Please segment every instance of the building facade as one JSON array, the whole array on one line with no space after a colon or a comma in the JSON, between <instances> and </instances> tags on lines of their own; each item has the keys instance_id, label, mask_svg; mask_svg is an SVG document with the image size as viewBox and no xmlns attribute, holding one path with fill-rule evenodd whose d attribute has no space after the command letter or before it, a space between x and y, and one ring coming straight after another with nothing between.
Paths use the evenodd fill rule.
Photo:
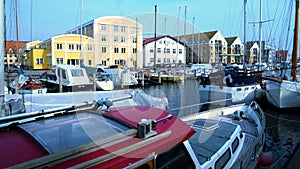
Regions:
<instances>
[{"instance_id":1,"label":"building facade","mask_svg":"<svg viewBox=\"0 0 300 169\"><path fill-rule=\"evenodd\" d=\"M227 42L227 55L228 53L227 58L227 62L225 63L243 63L244 61L244 46L240 38L236 36L237 37L226 37L225 39Z\"/></svg>"},{"instance_id":2,"label":"building facade","mask_svg":"<svg viewBox=\"0 0 300 169\"><path fill-rule=\"evenodd\" d=\"M185 60L185 51L184 44L180 42L176 39L170 36L166 35L164 36L160 36L155 38L153 37L151 38L147 38L143 40L143 56L144 64L143 62L144 67L148 67L156 65L166 65L170 64L173 65L178 64L182 64L186 63ZM155 42L156 44L156 51L155 48Z\"/></svg>"},{"instance_id":3,"label":"building facade","mask_svg":"<svg viewBox=\"0 0 300 169\"><path fill-rule=\"evenodd\" d=\"M142 34L143 28L141 24L131 19L119 16L105 16L93 20L71 30L66 33L75 34L82 34L87 36L93 38L95 42L95 64L101 64L105 66L116 65L123 65L129 67L142 68Z\"/></svg>"},{"instance_id":4,"label":"building facade","mask_svg":"<svg viewBox=\"0 0 300 169\"><path fill-rule=\"evenodd\" d=\"M26 54L26 64L31 66L34 69L50 69L54 66L58 64L65 64L79 66L83 64L87 66L95 66L94 51L95 46L94 43L94 39L89 37L85 36L70 34L62 34L64 35L59 35L51 38L47 40L36 44L32 43L27 44L28 48Z\"/></svg>"},{"instance_id":5,"label":"building facade","mask_svg":"<svg viewBox=\"0 0 300 169\"><path fill-rule=\"evenodd\" d=\"M211 32L206 32L179 36L179 40L183 43L187 45L187 49L186 60L190 63L208 63L212 64L221 63L227 63L227 56L223 54L227 54L227 42L224 37L221 33L220 31L209 31Z\"/></svg>"},{"instance_id":6,"label":"building facade","mask_svg":"<svg viewBox=\"0 0 300 169\"><path fill-rule=\"evenodd\" d=\"M20 42L12 41L5 41L5 49L4 64L6 67L18 64L21 64L22 66L22 61L21 56L22 50L21 48L28 42L24 41L18 41ZM16 52L17 51L19 52Z\"/></svg>"},{"instance_id":7,"label":"building facade","mask_svg":"<svg viewBox=\"0 0 300 169\"><path fill-rule=\"evenodd\" d=\"M250 64L251 65L255 64L253 63L258 63L259 61L259 46L257 42L247 42L247 50L248 48L247 52L246 56L247 56L246 62Z\"/></svg>"}]
</instances>

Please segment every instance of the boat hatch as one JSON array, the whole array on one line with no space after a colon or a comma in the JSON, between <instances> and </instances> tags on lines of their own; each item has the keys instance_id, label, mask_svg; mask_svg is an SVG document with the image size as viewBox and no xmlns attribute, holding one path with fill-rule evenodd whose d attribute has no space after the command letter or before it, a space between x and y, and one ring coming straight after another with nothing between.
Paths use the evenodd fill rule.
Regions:
<instances>
[{"instance_id":1,"label":"boat hatch","mask_svg":"<svg viewBox=\"0 0 300 169\"><path fill-rule=\"evenodd\" d=\"M74 114L71 114L67 116L59 116L54 118L41 120L23 124L18 126L23 129L39 142L48 153L60 152L67 149L75 147L114 135L114 134L123 132L130 129L130 128L124 125L110 119L95 114L87 113L78 113Z\"/></svg>"},{"instance_id":2,"label":"boat hatch","mask_svg":"<svg viewBox=\"0 0 300 169\"><path fill-rule=\"evenodd\" d=\"M214 130L219 127L218 125L218 121L216 120L206 120L202 119L204 120L199 120L195 121L192 125L193 128L196 128L205 130L209 131Z\"/></svg>"},{"instance_id":3,"label":"boat hatch","mask_svg":"<svg viewBox=\"0 0 300 169\"><path fill-rule=\"evenodd\" d=\"M215 124L211 121L203 119L198 119L195 121L189 121L191 122L196 125L196 126L209 124L211 126L218 126L211 130L208 130L197 127L192 128L196 130L196 134L193 135L189 140L189 142L191 146L194 151L197 158L200 164L201 165L202 165L207 161L211 159L214 154L215 154L221 149L234 133L238 126L236 124L220 121L214 120Z\"/></svg>"}]
</instances>

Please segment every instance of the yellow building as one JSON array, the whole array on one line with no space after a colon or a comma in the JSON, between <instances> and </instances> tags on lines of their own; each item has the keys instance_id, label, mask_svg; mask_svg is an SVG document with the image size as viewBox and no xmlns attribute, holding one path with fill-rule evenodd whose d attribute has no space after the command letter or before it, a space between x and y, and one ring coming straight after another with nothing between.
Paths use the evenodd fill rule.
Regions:
<instances>
[{"instance_id":1,"label":"yellow building","mask_svg":"<svg viewBox=\"0 0 300 169\"><path fill-rule=\"evenodd\" d=\"M45 41L35 44L34 43L28 44L28 49L26 53L26 64L34 69L51 69L55 65L59 64L80 65L81 60L83 60L84 65L89 66L95 66L94 51L95 46L94 43L94 39L90 37L71 34L62 34L64 35L59 35L51 38Z\"/></svg>"},{"instance_id":2,"label":"yellow building","mask_svg":"<svg viewBox=\"0 0 300 169\"><path fill-rule=\"evenodd\" d=\"M119 16L105 16L90 21L67 32L73 34L82 34L94 38L95 42L95 60L96 64L101 64L106 66L115 65L122 65L130 67L142 67L142 29L142 25L134 20L127 18Z\"/></svg>"}]
</instances>

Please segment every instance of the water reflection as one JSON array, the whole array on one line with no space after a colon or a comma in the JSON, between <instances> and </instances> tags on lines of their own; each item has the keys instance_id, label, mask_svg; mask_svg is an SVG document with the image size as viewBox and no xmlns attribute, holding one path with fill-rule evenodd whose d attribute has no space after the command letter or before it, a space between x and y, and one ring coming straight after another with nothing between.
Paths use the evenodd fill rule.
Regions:
<instances>
[{"instance_id":1,"label":"water reflection","mask_svg":"<svg viewBox=\"0 0 300 169\"><path fill-rule=\"evenodd\" d=\"M267 103L266 99L263 99L258 102L265 113L267 122L266 127L266 150L271 150L273 153L274 161L273 165L267 168L278 169L283 168L285 164L295 148L299 144L300 136L300 131L299 133L300 125L300 116L296 109L282 110L280 111L271 105ZM168 98L169 104L169 111L176 115L182 116L194 113L201 111L225 106L225 103L211 104L200 104L200 97L203 93L199 93L199 83L194 80L188 80L184 82L175 82L163 83L163 85L152 86L145 88L145 92L149 93L154 90L159 90ZM227 99L225 95L223 96L217 96L221 99ZM212 93L204 93L206 94L212 95Z\"/></svg>"}]
</instances>

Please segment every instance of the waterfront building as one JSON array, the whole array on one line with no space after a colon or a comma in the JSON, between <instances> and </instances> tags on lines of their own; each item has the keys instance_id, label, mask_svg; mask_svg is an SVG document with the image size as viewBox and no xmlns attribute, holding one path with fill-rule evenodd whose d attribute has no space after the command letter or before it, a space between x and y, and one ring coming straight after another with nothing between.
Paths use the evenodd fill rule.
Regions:
<instances>
[{"instance_id":1,"label":"waterfront building","mask_svg":"<svg viewBox=\"0 0 300 169\"><path fill-rule=\"evenodd\" d=\"M233 37L226 37L225 39L227 42L227 53L228 51L227 59L227 63L242 63L244 60L244 47L243 43L239 37L237 36Z\"/></svg>"},{"instance_id":2,"label":"waterfront building","mask_svg":"<svg viewBox=\"0 0 300 169\"><path fill-rule=\"evenodd\" d=\"M251 65L255 63L258 63L259 61L259 52L258 54L259 50L259 46L257 42L247 42L247 50L248 48L247 52L246 57L247 55L246 62L249 63Z\"/></svg>"},{"instance_id":3,"label":"waterfront building","mask_svg":"<svg viewBox=\"0 0 300 169\"><path fill-rule=\"evenodd\" d=\"M42 42L38 43L28 43L26 48L24 46L26 57L26 65L31 67L33 69L50 69L57 64L80 65L81 61L83 61L82 63L87 66L95 66L94 53L94 39L87 36L82 35L66 34L56 36L52 37Z\"/></svg>"},{"instance_id":4,"label":"waterfront building","mask_svg":"<svg viewBox=\"0 0 300 169\"><path fill-rule=\"evenodd\" d=\"M22 50L21 47L25 45L28 42L26 41L17 41L19 42L13 41L5 41L5 48L4 63L5 67L12 66L12 65L21 64L21 58L20 54ZM18 61L18 57L20 58ZM17 51L19 52L16 52Z\"/></svg>"},{"instance_id":5,"label":"waterfront building","mask_svg":"<svg viewBox=\"0 0 300 169\"><path fill-rule=\"evenodd\" d=\"M288 50L277 50L275 55L274 62L280 63L285 62L289 62L291 60L291 56L289 55Z\"/></svg>"},{"instance_id":6,"label":"waterfront building","mask_svg":"<svg viewBox=\"0 0 300 169\"><path fill-rule=\"evenodd\" d=\"M153 37L144 39L143 42L143 57L144 62L143 64L145 67L154 66L154 64L159 65L172 65L181 64L185 63L185 56L184 43L180 42L175 38L168 35L164 35L164 36ZM156 43L156 51L155 48L155 41Z\"/></svg>"},{"instance_id":7,"label":"waterfront building","mask_svg":"<svg viewBox=\"0 0 300 169\"><path fill-rule=\"evenodd\" d=\"M121 65L133 68L142 68L142 36L143 26L136 21L125 17L117 16L105 16L103 17L97 18L90 21L68 31L66 32L69 34L81 34L85 35L94 39L95 45L94 52L95 64L100 64L106 66L117 65Z\"/></svg>"},{"instance_id":8,"label":"waterfront building","mask_svg":"<svg viewBox=\"0 0 300 169\"><path fill-rule=\"evenodd\" d=\"M227 54L227 42L224 37L221 33L220 31L210 31L208 32L198 33L194 34L184 35L179 36L179 40L184 43L187 44L187 53L186 57L191 63L193 59L194 64L197 60L198 63L207 63L212 64L223 63L227 63L227 56L222 54Z\"/></svg>"}]
</instances>

